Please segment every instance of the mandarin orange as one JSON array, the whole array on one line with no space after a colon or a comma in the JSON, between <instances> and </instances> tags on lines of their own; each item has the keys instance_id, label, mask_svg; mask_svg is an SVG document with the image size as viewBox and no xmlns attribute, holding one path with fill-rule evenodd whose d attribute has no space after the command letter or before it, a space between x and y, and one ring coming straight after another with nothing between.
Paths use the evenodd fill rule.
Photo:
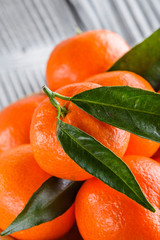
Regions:
<instances>
[{"instance_id":1,"label":"mandarin orange","mask_svg":"<svg viewBox=\"0 0 160 240\"><path fill-rule=\"evenodd\" d=\"M45 98L45 94L34 94L34 95L21 99L5 108L0 112L0 153L14 147L22 144L26 144L30 142L29 135L32 116L35 109Z\"/></svg>"},{"instance_id":2,"label":"mandarin orange","mask_svg":"<svg viewBox=\"0 0 160 240\"><path fill-rule=\"evenodd\" d=\"M31 146L28 144L26 145L21 145L2 153L0 156L0 214L0 228L4 230L17 216L21 212L28 201L33 194L41 185L45 181L51 176L43 171L38 165L34 158L31 150ZM69 231L73 224L75 219L74 214L74 205L72 205L65 213L51 221L29 229L17 232L12 234L12 236L18 239L33 240L46 240L55 239L59 238Z\"/></svg>"},{"instance_id":3,"label":"mandarin orange","mask_svg":"<svg viewBox=\"0 0 160 240\"><path fill-rule=\"evenodd\" d=\"M128 240L126 239L135 240L160 240L160 220L159 222L160 214L160 164L150 158L139 156L129 155L123 158L123 159L132 171L147 198L157 211L154 213L146 209L123 194L106 185L102 182L95 178L90 179L85 182L79 191L76 200L75 207L77 224L80 232L84 240Z\"/></svg>"},{"instance_id":4,"label":"mandarin orange","mask_svg":"<svg viewBox=\"0 0 160 240\"><path fill-rule=\"evenodd\" d=\"M82 82L86 78L98 73L105 72L109 68L125 53L130 49L127 43L117 34L107 30L95 30L91 31L88 31L63 41L55 47L50 56L47 65L46 72L46 76L48 85L51 90L55 90L68 84Z\"/></svg>"},{"instance_id":5,"label":"mandarin orange","mask_svg":"<svg viewBox=\"0 0 160 240\"><path fill-rule=\"evenodd\" d=\"M34 155L37 162L42 169L54 176L66 179L77 180L84 180L92 176L89 174L80 167L71 159L68 156L63 150L56 136L56 122L57 110L53 107L48 98L42 102L34 112L31 127L31 143ZM112 150L116 154L120 157L122 157L127 149L128 143L130 137L130 133L107 124L99 121L74 105L73 103L69 102L60 99L56 99L58 100L61 106L65 106L68 112L64 118L63 121L72 125L80 129L94 137L105 146ZM67 85L58 90L57 92L63 95L71 97L73 95L89 89L100 87L100 85L92 83L77 83L75 84Z\"/></svg>"}]
</instances>

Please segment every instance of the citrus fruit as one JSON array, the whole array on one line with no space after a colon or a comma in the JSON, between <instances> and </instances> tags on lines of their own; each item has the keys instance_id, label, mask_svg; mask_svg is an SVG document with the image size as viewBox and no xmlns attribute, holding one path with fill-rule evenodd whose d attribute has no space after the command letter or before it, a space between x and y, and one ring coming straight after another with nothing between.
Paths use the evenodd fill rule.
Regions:
<instances>
[{"instance_id":1,"label":"citrus fruit","mask_svg":"<svg viewBox=\"0 0 160 240\"><path fill-rule=\"evenodd\" d=\"M0 153L14 147L18 145L29 143L30 141L29 137L30 127L32 116L35 109L39 104L41 101L45 99L45 95L43 94L34 94L34 95L21 99L5 108L0 112Z\"/></svg>"},{"instance_id":2,"label":"citrus fruit","mask_svg":"<svg viewBox=\"0 0 160 240\"><path fill-rule=\"evenodd\" d=\"M135 240L156 240L160 239L160 224L159 220L160 216L160 164L149 158L141 156L127 155L123 159L132 171L150 203L156 208L156 212L154 213L146 209L123 194L113 189L99 180L95 178L90 179L85 182L80 189L76 198L75 208L77 224L80 232L84 240L128 240L126 239Z\"/></svg>"},{"instance_id":3,"label":"citrus fruit","mask_svg":"<svg viewBox=\"0 0 160 240\"><path fill-rule=\"evenodd\" d=\"M0 228L4 230L18 215L23 209L30 198L33 194L41 185L44 182L51 176L43 171L38 165L33 156L30 144L21 145L2 153L0 156ZM74 222L74 206L72 205L64 214L58 217L51 221L29 229L17 232L12 234L12 236L18 239L33 240L45 240L56 239L62 236L69 231L72 226Z\"/></svg>"},{"instance_id":4,"label":"citrus fruit","mask_svg":"<svg viewBox=\"0 0 160 240\"><path fill-rule=\"evenodd\" d=\"M63 150L56 136L56 121L57 111L51 104L48 98L42 102L34 112L31 127L31 143L34 155L37 162L42 169L54 176L65 179L78 180L83 180L91 177L91 175L89 174L80 167L72 160L69 157ZM105 123L99 121L82 110L69 101L68 102L57 98L61 106L65 106L68 112L64 118L63 121L76 127L87 133L95 138L105 146L112 150L116 154L120 157L122 157L127 149L128 143L130 137L130 133L120 129L111 126ZM86 90L96 88L101 86L93 83L76 83L69 85L65 86L58 90L57 92L65 96L71 97L75 94L82 92Z\"/></svg>"},{"instance_id":5,"label":"citrus fruit","mask_svg":"<svg viewBox=\"0 0 160 240\"><path fill-rule=\"evenodd\" d=\"M112 72L108 72L95 75L85 80L85 81L99 84L103 86L128 86L132 87L139 88L150 91L154 91L150 84L143 78L140 76L134 73L126 71L114 71ZM159 143L143 138L140 137L133 134L132 133L130 139L126 153L128 155L132 155L132 154L136 155L140 155L148 157L150 157L157 151L159 147Z\"/></svg>"},{"instance_id":6,"label":"citrus fruit","mask_svg":"<svg viewBox=\"0 0 160 240\"><path fill-rule=\"evenodd\" d=\"M127 43L117 34L107 30L95 30L91 31L88 31L63 41L55 47L50 56L47 65L46 72L46 76L48 85L51 90L55 90L65 85L84 81L84 79L98 73L104 72L113 65L114 62L130 49Z\"/></svg>"}]
</instances>

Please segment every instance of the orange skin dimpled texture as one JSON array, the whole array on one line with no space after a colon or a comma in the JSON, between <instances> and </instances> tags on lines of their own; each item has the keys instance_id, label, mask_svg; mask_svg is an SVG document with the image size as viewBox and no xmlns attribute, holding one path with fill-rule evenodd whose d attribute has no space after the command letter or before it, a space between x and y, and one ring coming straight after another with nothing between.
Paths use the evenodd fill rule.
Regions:
<instances>
[{"instance_id":1,"label":"orange skin dimpled texture","mask_svg":"<svg viewBox=\"0 0 160 240\"><path fill-rule=\"evenodd\" d=\"M112 66L121 56L127 52L130 48L126 42L117 34L110 31L104 30L94 30L85 32L63 41L55 47L50 56L47 65L46 73L47 83L49 87L53 91L62 87L69 84L81 82L92 75L104 72Z\"/></svg>"},{"instance_id":2,"label":"orange skin dimpled texture","mask_svg":"<svg viewBox=\"0 0 160 240\"><path fill-rule=\"evenodd\" d=\"M123 194L113 189L97 179L93 178L86 181L80 189L76 198L75 208L77 224L80 232L84 240L149 240L159 240L160 238L160 198L160 164L149 158L131 155L129 156L125 156L123 159L132 171L147 198L157 211L154 213L144 208Z\"/></svg>"},{"instance_id":3,"label":"orange skin dimpled texture","mask_svg":"<svg viewBox=\"0 0 160 240\"><path fill-rule=\"evenodd\" d=\"M21 99L5 108L0 112L0 153L14 147L19 145L24 144L30 143L29 135L32 116L35 109L46 97L44 94L34 94L34 95Z\"/></svg>"},{"instance_id":4,"label":"orange skin dimpled texture","mask_svg":"<svg viewBox=\"0 0 160 240\"><path fill-rule=\"evenodd\" d=\"M150 84L143 78L140 76L134 73L126 71L112 71L114 72L109 72L96 75L89 78L85 80L85 81L99 84L103 86L128 86L132 87L139 88L150 91L154 91ZM132 155L132 154L136 155L140 155L148 157L151 157L158 149L160 145L156 142L131 134L130 140L128 146L126 153L128 155Z\"/></svg>"},{"instance_id":5,"label":"orange skin dimpled texture","mask_svg":"<svg viewBox=\"0 0 160 240\"><path fill-rule=\"evenodd\" d=\"M4 230L18 215L23 209L26 204L35 191L51 176L43 171L38 165L34 158L32 152L31 147L28 143L27 145L21 145L5 152L0 155L0 213L0 228ZM62 236L69 231L73 224L75 219L74 214L74 204L62 215L51 221L32 228L14 233L12 235L14 238L22 240L46 240L56 239Z\"/></svg>"},{"instance_id":6,"label":"orange skin dimpled texture","mask_svg":"<svg viewBox=\"0 0 160 240\"><path fill-rule=\"evenodd\" d=\"M63 150L56 136L56 122L57 110L53 107L48 99L45 99L39 106L35 111L33 117L31 127L31 142L34 155L36 160L42 169L54 176L66 179L77 180L84 180L92 176L89 174L80 167L72 160L71 160ZM68 110L68 114L64 117L63 121L76 127L80 129L94 137L105 146L109 148L116 154L120 157L123 156L127 148L130 136L130 133L123 130L118 129L107 124L99 121L80 109L72 103L68 101L57 99L62 107L65 103ZM95 88L100 87L100 85L92 83L78 83L74 84L65 86L57 91L59 93L65 96L71 97L72 96L83 91Z\"/></svg>"}]
</instances>

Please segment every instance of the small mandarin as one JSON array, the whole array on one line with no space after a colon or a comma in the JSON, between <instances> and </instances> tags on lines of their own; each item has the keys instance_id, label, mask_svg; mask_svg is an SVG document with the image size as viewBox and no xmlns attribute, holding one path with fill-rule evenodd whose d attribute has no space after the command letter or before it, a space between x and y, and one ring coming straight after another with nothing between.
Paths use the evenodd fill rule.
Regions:
<instances>
[{"instance_id":1,"label":"small mandarin","mask_svg":"<svg viewBox=\"0 0 160 240\"><path fill-rule=\"evenodd\" d=\"M24 144L30 143L29 135L32 116L35 109L46 97L44 94L34 94L34 95L23 98L3 109L0 113L0 153L14 147L19 145Z\"/></svg>"},{"instance_id":2,"label":"small mandarin","mask_svg":"<svg viewBox=\"0 0 160 240\"><path fill-rule=\"evenodd\" d=\"M50 55L47 65L46 72L47 84L51 90L55 90L68 84L76 83L84 81L88 77L92 76L92 75L104 72L108 69L124 54L130 49L127 43L117 34L107 30L95 30L91 31L88 31L75 36L64 41L57 45Z\"/></svg>"},{"instance_id":3,"label":"small mandarin","mask_svg":"<svg viewBox=\"0 0 160 240\"><path fill-rule=\"evenodd\" d=\"M149 201L155 208L156 212L154 213L146 209L123 194L113 189L99 180L95 178L90 179L85 182L79 191L77 197L76 196L75 208L77 224L80 232L84 240L128 240L126 239L135 240L160 240L160 220L159 222L160 214L160 164L149 158L141 156L128 155L123 158L124 161L129 167L135 176L143 191Z\"/></svg>"},{"instance_id":4,"label":"small mandarin","mask_svg":"<svg viewBox=\"0 0 160 240\"><path fill-rule=\"evenodd\" d=\"M21 145L5 152L0 155L0 214L0 228L5 230L24 208L26 204L35 191L51 176L43 171L38 165L34 158L31 150L31 146L29 144L25 145ZM71 228L74 223L75 218L74 215L74 205L72 205L65 213L51 221L29 229L13 233L12 236L16 238L22 240L48 240L55 239L59 238L68 232Z\"/></svg>"},{"instance_id":5,"label":"small mandarin","mask_svg":"<svg viewBox=\"0 0 160 240\"><path fill-rule=\"evenodd\" d=\"M76 164L63 150L56 136L56 122L57 110L53 107L48 98L41 103L35 111L33 117L31 127L31 143L34 155L37 162L42 169L54 176L66 179L75 180L84 180L92 176L89 174ZM69 101L68 102L57 98L61 106L66 106L68 112L64 118L63 121L76 127L87 133L95 138L105 146L112 150L116 154L120 157L122 157L127 149L128 143L130 137L130 133L107 124L99 121L82 110ZM70 97L78 93L91 89L96 88L101 86L99 84L87 83L77 83L65 86L58 90L57 92L62 95Z\"/></svg>"}]
</instances>

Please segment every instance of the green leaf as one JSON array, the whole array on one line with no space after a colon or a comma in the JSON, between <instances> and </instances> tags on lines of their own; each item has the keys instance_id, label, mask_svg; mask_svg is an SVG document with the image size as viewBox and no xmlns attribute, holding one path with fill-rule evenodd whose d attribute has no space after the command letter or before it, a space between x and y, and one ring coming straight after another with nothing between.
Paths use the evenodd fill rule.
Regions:
<instances>
[{"instance_id":1,"label":"green leaf","mask_svg":"<svg viewBox=\"0 0 160 240\"><path fill-rule=\"evenodd\" d=\"M148 80L148 81L156 91L160 90L160 60L159 60L155 63L149 68L148 69L144 74L143 77Z\"/></svg>"},{"instance_id":2,"label":"green leaf","mask_svg":"<svg viewBox=\"0 0 160 240\"><path fill-rule=\"evenodd\" d=\"M155 90L159 90L160 86L160 29L156 31L142 42L134 47L117 61L108 71L122 70L126 70L137 73L139 75L147 79L155 89Z\"/></svg>"},{"instance_id":3,"label":"green leaf","mask_svg":"<svg viewBox=\"0 0 160 240\"><path fill-rule=\"evenodd\" d=\"M11 225L1 233L1 236L9 235L15 232L33 227L52 220L61 215L72 205L75 199L76 194L82 184L82 182L75 182L73 181L60 179L55 177L51 177L44 183L42 185L32 196L27 204L24 209L18 216L11 224Z\"/></svg>"},{"instance_id":4,"label":"green leaf","mask_svg":"<svg viewBox=\"0 0 160 240\"><path fill-rule=\"evenodd\" d=\"M160 142L160 94L140 89L125 86L113 87L102 87L89 90L78 94L74 96L70 99L73 103L91 115L101 121L109 124L121 129L123 129L132 133L151 140L155 141Z\"/></svg>"},{"instance_id":5,"label":"green leaf","mask_svg":"<svg viewBox=\"0 0 160 240\"><path fill-rule=\"evenodd\" d=\"M57 137L61 145L68 156L72 159L81 167L89 173L96 177L111 187L122 193L123 193L144 207L154 212L155 210L152 205L148 202L134 176L126 164L118 157L111 151L105 147L95 139L89 135L75 127L71 125L65 123L58 119L57 126Z\"/></svg>"}]
</instances>

